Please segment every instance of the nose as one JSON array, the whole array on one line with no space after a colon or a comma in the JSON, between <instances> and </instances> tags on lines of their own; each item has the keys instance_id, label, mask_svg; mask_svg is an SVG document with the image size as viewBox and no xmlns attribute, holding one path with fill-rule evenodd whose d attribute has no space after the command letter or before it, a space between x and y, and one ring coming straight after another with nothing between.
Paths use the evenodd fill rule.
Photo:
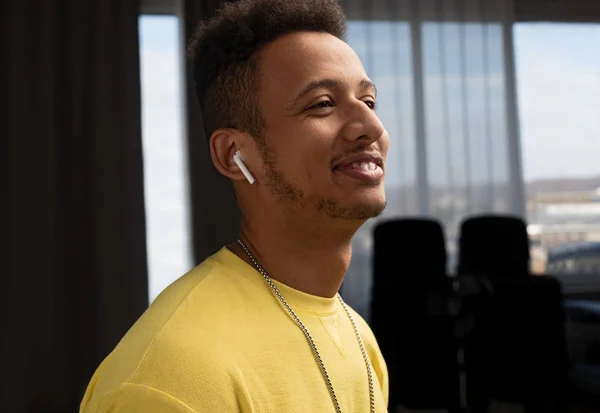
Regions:
<instances>
[{"instance_id":1,"label":"nose","mask_svg":"<svg viewBox=\"0 0 600 413\"><path fill-rule=\"evenodd\" d=\"M344 138L348 141L354 143L358 141L367 146L379 140L385 136L386 132L385 128L373 109L369 108L363 101L356 101L348 111L348 119L345 125L342 133Z\"/></svg>"}]
</instances>

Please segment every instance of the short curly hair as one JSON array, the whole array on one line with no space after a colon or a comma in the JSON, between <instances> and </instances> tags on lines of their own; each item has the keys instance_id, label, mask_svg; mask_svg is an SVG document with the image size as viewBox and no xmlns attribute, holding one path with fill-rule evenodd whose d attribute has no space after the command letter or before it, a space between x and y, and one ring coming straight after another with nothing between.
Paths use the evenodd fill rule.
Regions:
<instances>
[{"instance_id":1,"label":"short curly hair","mask_svg":"<svg viewBox=\"0 0 600 413\"><path fill-rule=\"evenodd\" d=\"M326 32L345 41L346 29L346 18L338 0L240 0L232 3L224 3L215 17L199 23L189 43L188 54L193 63L193 77L196 96L200 105L207 139L219 128L233 128L250 133L256 140L260 137L265 125L259 106L260 68L258 54L265 45L286 34L302 31Z\"/></svg>"}]
</instances>

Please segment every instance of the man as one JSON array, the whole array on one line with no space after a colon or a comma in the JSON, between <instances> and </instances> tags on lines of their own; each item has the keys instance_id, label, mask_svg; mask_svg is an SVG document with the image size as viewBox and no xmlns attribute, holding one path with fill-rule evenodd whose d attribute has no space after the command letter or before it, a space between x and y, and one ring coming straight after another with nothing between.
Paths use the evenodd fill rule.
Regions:
<instances>
[{"instance_id":1,"label":"man","mask_svg":"<svg viewBox=\"0 0 600 413\"><path fill-rule=\"evenodd\" d=\"M156 300L99 367L89 385L81 406L81 412L276 412L280 413L387 412L388 382L386 366L373 335L365 322L336 295L351 260L351 238L366 220L381 213L385 205L383 176L389 137L374 111L376 91L353 50L344 42L345 16L336 0L243 0L225 5L216 17L201 24L190 46L196 85L214 167L232 181L242 215L240 239L224 248L167 288Z\"/></svg>"}]
</instances>

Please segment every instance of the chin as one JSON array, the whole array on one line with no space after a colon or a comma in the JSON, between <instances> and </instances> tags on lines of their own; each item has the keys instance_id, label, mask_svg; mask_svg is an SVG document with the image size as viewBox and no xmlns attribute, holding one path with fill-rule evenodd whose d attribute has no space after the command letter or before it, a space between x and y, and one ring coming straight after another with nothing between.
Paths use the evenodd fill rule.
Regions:
<instances>
[{"instance_id":1,"label":"chin","mask_svg":"<svg viewBox=\"0 0 600 413\"><path fill-rule=\"evenodd\" d=\"M324 215L330 218L345 220L364 221L377 216L381 214L387 204L384 190L371 188L370 190L362 191L355 191L345 196L332 198L315 195L308 196L303 203L303 208L308 206L320 215ZM299 202L295 202L297 207Z\"/></svg>"},{"instance_id":2,"label":"chin","mask_svg":"<svg viewBox=\"0 0 600 413\"><path fill-rule=\"evenodd\" d=\"M348 204L353 204L358 207L375 210L383 211L386 205L386 196L384 191L378 189L376 190L362 191L362 193L358 191L348 200Z\"/></svg>"},{"instance_id":3,"label":"chin","mask_svg":"<svg viewBox=\"0 0 600 413\"><path fill-rule=\"evenodd\" d=\"M360 205L355 208L356 215L361 217L358 219L368 219L376 217L382 214L386 206L385 199L384 201L376 203L371 202L371 203Z\"/></svg>"},{"instance_id":4,"label":"chin","mask_svg":"<svg viewBox=\"0 0 600 413\"><path fill-rule=\"evenodd\" d=\"M329 211L331 217L348 220L360 220L364 221L379 216L383 212L386 206L385 198L378 200L369 199L362 202L356 202L344 204L333 210Z\"/></svg>"}]
</instances>

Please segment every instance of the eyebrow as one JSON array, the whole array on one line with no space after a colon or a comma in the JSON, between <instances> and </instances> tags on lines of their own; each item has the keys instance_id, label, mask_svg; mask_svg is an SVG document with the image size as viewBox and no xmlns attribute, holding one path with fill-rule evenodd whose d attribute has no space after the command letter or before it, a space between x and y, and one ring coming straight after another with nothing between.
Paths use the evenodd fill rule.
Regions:
<instances>
[{"instance_id":1,"label":"eyebrow","mask_svg":"<svg viewBox=\"0 0 600 413\"><path fill-rule=\"evenodd\" d=\"M301 92L296 95L289 107L293 107L299 100L315 89L323 87L324 88L331 88L331 89L339 87L340 83L338 80L331 78L324 78L326 79L321 79L310 82ZM377 89L374 83L367 78L360 80L359 85L361 89L372 89L376 98L377 94Z\"/></svg>"}]
</instances>

